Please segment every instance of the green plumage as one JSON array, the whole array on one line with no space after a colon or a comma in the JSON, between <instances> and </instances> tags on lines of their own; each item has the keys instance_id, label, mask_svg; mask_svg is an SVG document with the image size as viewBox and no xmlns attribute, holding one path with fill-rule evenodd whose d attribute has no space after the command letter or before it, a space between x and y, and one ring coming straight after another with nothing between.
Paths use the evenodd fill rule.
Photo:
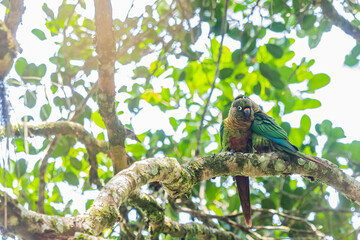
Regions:
<instances>
[{"instance_id":1,"label":"green plumage","mask_svg":"<svg viewBox=\"0 0 360 240\"><path fill-rule=\"evenodd\" d=\"M285 152L289 154L306 160L315 162L329 168L329 166L316 159L315 157L299 152L297 147L292 144L289 140L287 134L284 129L279 126L273 118L263 112L259 108L254 114L254 119L251 128L253 132L252 137L252 145L256 152L260 153L265 152L276 151L274 150Z\"/></svg>"}]
</instances>

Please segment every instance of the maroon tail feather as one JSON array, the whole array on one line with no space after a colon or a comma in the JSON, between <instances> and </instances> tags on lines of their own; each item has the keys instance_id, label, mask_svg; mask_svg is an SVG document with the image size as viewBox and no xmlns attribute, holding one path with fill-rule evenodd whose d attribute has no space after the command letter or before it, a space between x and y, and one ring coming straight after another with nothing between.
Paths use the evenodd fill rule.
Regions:
<instances>
[{"instance_id":1,"label":"maroon tail feather","mask_svg":"<svg viewBox=\"0 0 360 240\"><path fill-rule=\"evenodd\" d=\"M251 227L252 225L251 214L250 195L249 177L243 176L235 176L236 184L238 191L238 192L240 199L243 212L243 214L246 226Z\"/></svg>"}]
</instances>

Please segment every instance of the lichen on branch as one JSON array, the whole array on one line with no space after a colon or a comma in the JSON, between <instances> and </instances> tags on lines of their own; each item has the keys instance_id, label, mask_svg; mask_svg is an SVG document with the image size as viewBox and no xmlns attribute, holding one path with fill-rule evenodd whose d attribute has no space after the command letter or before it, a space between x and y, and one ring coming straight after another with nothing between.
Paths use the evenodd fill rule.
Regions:
<instances>
[{"instance_id":1,"label":"lichen on branch","mask_svg":"<svg viewBox=\"0 0 360 240\"><path fill-rule=\"evenodd\" d=\"M34 231L31 225L22 222L22 228L18 228L20 221L19 213L31 216L29 223L36 220L48 222L44 227L36 230L43 233L47 229L51 228L50 223L55 222L61 224L52 226L52 234L63 235L62 229L74 227L77 232L84 232L96 236L108 227L112 227L119 220L120 214L118 209L128 198L133 205L143 208L150 203L152 211L148 211L147 215L152 223L152 229L156 232L168 233L172 236L191 236L189 229L196 228L199 235L207 236L211 229L194 224L183 225L176 223L163 216L161 209L151 197L139 194L139 188L143 185L153 181L161 182L169 194L174 197L187 193L198 182L218 176L225 176L244 175L255 177L273 176L284 174L299 174L313 178L335 188L342 194L360 205L360 184L353 178L345 174L335 165L325 160L331 167L330 169L315 163L294 159L283 153L274 152L263 154L223 152L202 157L182 165L174 158L151 158L136 162L128 168L123 170L117 174L104 186L91 207L85 214L69 218L53 217L35 213L25 209L12 199L11 203L9 219L14 219L10 223L11 229L21 237ZM225 234L230 239L234 239L231 234L217 232L217 234ZM70 231L65 234L74 234L74 230Z\"/></svg>"},{"instance_id":2,"label":"lichen on branch","mask_svg":"<svg viewBox=\"0 0 360 240\"><path fill-rule=\"evenodd\" d=\"M312 162L302 161L299 159L294 159L283 153L274 152L263 154L257 154L231 153L225 152L223 153L209 155L190 162L182 166L175 159L169 158L156 159L152 158L137 162L128 168L120 172L108 182L102 190L92 206L88 211L89 217L89 224L95 230L94 233L100 233L104 226L110 226L115 222L99 222L98 218L90 216L100 216L103 211L110 208L116 209L136 190L145 184L154 181L162 182L165 189L172 197L177 197L190 191L193 186L199 182L205 180L218 176L226 176L243 175L254 177L274 176L284 174L299 174L311 177L335 188L342 194L360 205L360 184L353 178L345 174L335 165L325 160L327 164L331 166L331 169L325 167Z\"/></svg>"}]
</instances>

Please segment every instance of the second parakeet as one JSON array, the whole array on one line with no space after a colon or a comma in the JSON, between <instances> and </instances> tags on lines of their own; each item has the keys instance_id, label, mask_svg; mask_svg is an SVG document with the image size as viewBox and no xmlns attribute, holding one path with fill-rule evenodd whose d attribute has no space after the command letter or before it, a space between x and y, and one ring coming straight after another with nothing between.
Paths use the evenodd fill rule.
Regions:
<instances>
[{"instance_id":1,"label":"second parakeet","mask_svg":"<svg viewBox=\"0 0 360 240\"><path fill-rule=\"evenodd\" d=\"M254 119L251 126L252 136L252 146L258 153L274 151L281 151L300 158L317 163L326 167L330 168L329 166L310 155L299 152L298 148L292 144L289 140L286 132L283 128L279 126L273 118L262 111L259 106L247 97L243 95L239 95L236 99L247 99L251 101L253 106L254 114Z\"/></svg>"}]
</instances>

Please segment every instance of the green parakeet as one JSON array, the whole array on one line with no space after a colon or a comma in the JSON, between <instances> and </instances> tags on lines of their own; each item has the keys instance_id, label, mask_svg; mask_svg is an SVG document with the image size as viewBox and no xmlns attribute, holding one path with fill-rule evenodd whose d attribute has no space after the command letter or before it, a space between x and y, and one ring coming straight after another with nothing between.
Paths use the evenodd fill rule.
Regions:
<instances>
[{"instance_id":1,"label":"green parakeet","mask_svg":"<svg viewBox=\"0 0 360 240\"><path fill-rule=\"evenodd\" d=\"M316 159L312 156L299 152L297 147L292 144L289 140L287 134L284 129L279 126L274 119L262 111L258 105L244 95L241 95L234 99L249 99L252 103L254 111L254 119L250 129L253 131L252 138L252 145L257 153L274 151L275 150L285 152L294 156L307 160L315 162L324 166L330 168L329 166L323 163Z\"/></svg>"},{"instance_id":2,"label":"green parakeet","mask_svg":"<svg viewBox=\"0 0 360 240\"><path fill-rule=\"evenodd\" d=\"M252 105L253 104L251 100L246 98L235 99L231 106L228 117L222 121L220 129L221 147L221 151L242 152L252 152L251 137L251 126L254 119L254 111ZM252 223L251 218L250 193L249 182L249 177L245 176L235 176L236 183L246 225L251 227Z\"/></svg>"}]
</instances>

